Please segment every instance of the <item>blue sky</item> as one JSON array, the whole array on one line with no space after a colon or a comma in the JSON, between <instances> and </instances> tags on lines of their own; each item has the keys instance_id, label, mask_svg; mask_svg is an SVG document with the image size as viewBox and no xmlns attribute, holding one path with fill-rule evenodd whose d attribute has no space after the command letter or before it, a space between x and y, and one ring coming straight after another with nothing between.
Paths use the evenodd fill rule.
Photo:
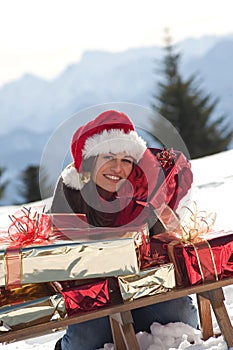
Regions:
<instances>
[{"instance_id":1,"label":"blue sky","mask_svg":"<svg viewBox=\"0 0 233 350\"><path fill-rule=\"evenodd\" d=\"M9 81L17 79L24 73L31 73L49 79L60 73L69 63L78 62L83 52L89 50L123 51L129 48L162 45L164 28L169 26L175 42L190 36L197 38L205 35L221 35L233 32L232 12L233 4L231 0L221 0L221 2L215 2L208 0L197 0L193 2L185 0L120 0L116 1L110 0L19 0L0 0L0 86Z\"/></svg>"}]
</instances>

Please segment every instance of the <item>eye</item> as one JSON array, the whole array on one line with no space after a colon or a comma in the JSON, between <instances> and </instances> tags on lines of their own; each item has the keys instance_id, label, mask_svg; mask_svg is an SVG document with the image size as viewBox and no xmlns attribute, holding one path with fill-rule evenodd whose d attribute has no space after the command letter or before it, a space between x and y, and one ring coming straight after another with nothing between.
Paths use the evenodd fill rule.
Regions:
<instances>
[{"instance_id":1,"label":"eye","mask_svg":"<svg viewBox=\"0 0 233 350\"><path fill-rule=\"evenodd\" d=\"M124 158L122 161L125 163L132 165L133 163L134 162L130 159Z\"/></svg>"},{"instance_id":2,"label":"eye","mask_svg":"<svg viewBox=\"0 0 233 350\"><path fill-rule=\"evenodd\" d=\"M107 155L103 156L103 159L106 160L112 160L113 158L113 156L111 155Z\"/></svg>"}]
</instances>

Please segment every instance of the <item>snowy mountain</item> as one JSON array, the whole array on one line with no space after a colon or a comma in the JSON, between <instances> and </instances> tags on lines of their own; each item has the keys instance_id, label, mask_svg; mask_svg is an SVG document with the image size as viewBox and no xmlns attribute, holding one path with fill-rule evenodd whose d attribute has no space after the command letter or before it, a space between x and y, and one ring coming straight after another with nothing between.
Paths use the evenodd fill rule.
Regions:
<instances>
[{"instance_id":1,"label":"snowy mountain","mask_svg":"<svg viewBox=\"0 0 233 350\"><path fill-rule=\"evenodd\" d=\"M137 48L118 53L92 51L84 53L81 61L68 66L60 75L50 81L28 74L17 80L0 87L0 116L1 120L0 135L0 165L7 168L7 177L12 179L30 164L39 164L44 146L52 132L63 122L77 112L85 108L104 103L115 102L128 102L147 107L151 105L153 96L156 92L156 87L160 77L159 69L163 52L161 47L151 47L147 48ZM233 117L233 109L231 101L233 86L233 72L232 68L233 56L233 35L223 37L205 37L198 39L187 39L177 45L183 56L182 68L184 76L189 76L197 73L202 80L205 91L220 99L217 112L217 116L224 114L228 123L232 125ZM16 200L15 190L11 187L8 191L4 200L0 203L9 204Z\"/></svg>"}]
</instances>

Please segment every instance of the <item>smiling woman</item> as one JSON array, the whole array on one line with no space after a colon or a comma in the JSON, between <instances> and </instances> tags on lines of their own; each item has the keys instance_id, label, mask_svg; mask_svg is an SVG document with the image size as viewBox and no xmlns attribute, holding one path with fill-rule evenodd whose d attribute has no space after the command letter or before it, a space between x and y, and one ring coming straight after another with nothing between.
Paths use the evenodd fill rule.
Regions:
<instances>
[{"instance_id":1,"label":"smiling woman","mask_svg":"<svg viewBox=\"0 0 233 350\"><path fill-rule=\"evenodd\" d=\"M106 154L102 154L97 157L95 166L92 177L94 182L100 187L110 192L115 192L120 189L123 184L124 180L128 178L133 168L134 159L126 154L125 152L115 154L111 153Z\"/></svg>"},{"instance_id":2,"label":"smiling woman","mask_svg":"<svg viewBox=\"0 0 233 350\"><path fill-rule=\"evenodd\" d=\"M133 196L133 189L130 183L131 190L128 191L129 177L133 172L134 166L140 160L147 149L145 141L137 134L131 121L125 113L109 110L102 113L93 120L77 129L72 138L71 147L74 163L70 165L64 170L53 199L52 208L52 212L81 212L85 213L89 224L96 226L121 226L129 223L124 213L119 214L119 208L124 208L131 217L136 219L140 212L143 208L132 202L131 206L128 205L129 198ZM120 196L120 190L125 192L127 187L127 201L125 196ZM98 211L105 212L103 221L103 215L98 215ZM108 202L110 198L113 202L109 206ZM142 176L141 180L143 183L144 179Z\"/></svg>"},{"instance_id":3,"label":"smiling woman","mask_svg":"<svg viewBox=\"0 0 233 350\"><path fill-rule=\"evenodd\" d=\"M138 135L132 122L125 113L114 110L107 110L88 123L80 127L73 135L71 145L71 150L74 162L63 171L54 194L51 211L57 213L70 213L85 214L89 225L100 227L116 227L125 228L126 232L128 227L138 227L147 224L152 234L156 234L165 230L156 213L155 209L165 204L174 209L178 204L180 200L188 191L192 182L192 175L189 162L180 154L182 160L179 166L175 166L174 156L170 160L168 166L174 166L176 171L172 172L162 188L158 187L158 183L163 179L167 160L161 162L161 155L166 156L170 152L150 150L143 139ZM197 313L190 297L186 297L175 300L132 310L135 331L150 331L150 325L154 322L159 322L163 324L170 322L183 322L197 328ZM100 348L106 343L112 342L112 337L110 323L107 317L101 318L70 326L62 339L57 345L56 349L69 350L86 350ZM154 196L156 192L160 192L158 196ZM118 252L120 260L122 252ZM156 201L151 199L156 197Z\"/></svg>"}]
</instances>

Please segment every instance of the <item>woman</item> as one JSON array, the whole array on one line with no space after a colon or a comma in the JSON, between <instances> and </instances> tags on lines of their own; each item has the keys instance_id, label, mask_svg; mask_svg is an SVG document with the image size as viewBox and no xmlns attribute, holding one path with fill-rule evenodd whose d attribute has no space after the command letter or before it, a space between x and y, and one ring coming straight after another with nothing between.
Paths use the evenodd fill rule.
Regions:
<instances>
[{"instance_id":1,"label":"woman","mask_svg":"<svg viewBox=\"0 0 233 350\"><path fill-rule=\"evenodd\" d=\"M71 150L74 162L63 171L56 188L51 209L52 213L80 213L85 214L89 225L101 227L120 227L135 226L147 223L152 234L156 234L165 230L157 214L164 203L173 209L177 207L180 199L186 194L192 183L192 175L190 169L190 165L183 155L181 163L175 172L170 172L169 181L165 186L160 186L166 176L166 171L161 167L161 163L152 150L148 149L145 142L137 133L132 122L126 114L113 110L109 110L102 113L93 120L80 128L73 135L71 146ZM185 297L179 299L137 309L132 311L135 332L144 331L150 332L150 325L154 322L165 324L169 322L183 322L197 328L197 312L190 297ZM69 326L64 336L57 344L55 349L70 350L87 350L100 348L106 343L112 342L110 323L107 317Z\"/></svg>"}]
</instances>

